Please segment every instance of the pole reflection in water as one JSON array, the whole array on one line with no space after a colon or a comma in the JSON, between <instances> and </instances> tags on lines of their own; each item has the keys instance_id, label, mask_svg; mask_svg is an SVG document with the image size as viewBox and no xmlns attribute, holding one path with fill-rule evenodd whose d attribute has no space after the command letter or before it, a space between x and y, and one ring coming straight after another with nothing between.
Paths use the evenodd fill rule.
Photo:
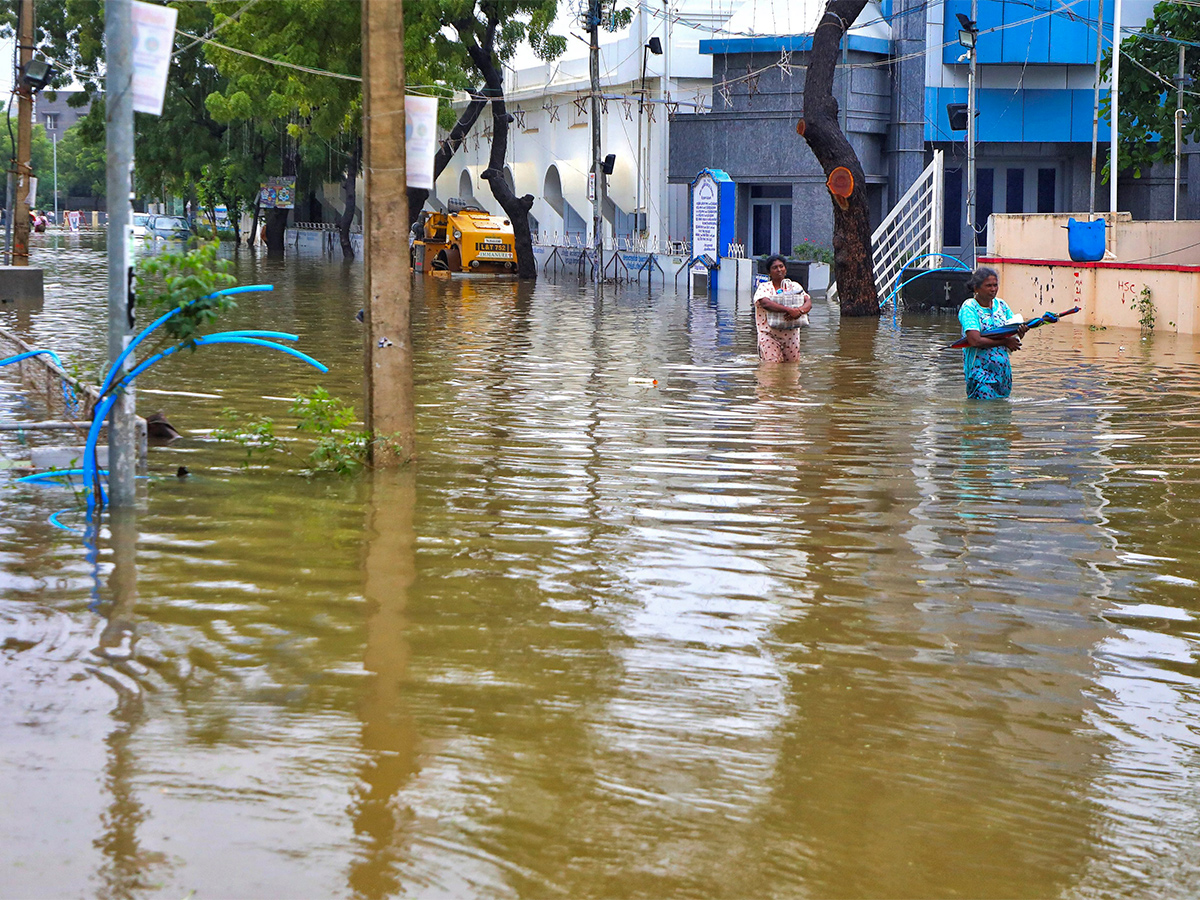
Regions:
<instances>
[{"instance_id":1,"label":"pole reflection in water","mask_svg":"<svg viewBox=\"0 0 1200 900\"><path fill-rule=\"evenodd\" d=\"M97 662L88 670L115 690L118 702L111 714L113 726L107 737L104 783L110 801L101 815L101 831L93 844L103 857L98 895L106 900L133 898L150 887L154 869L163 862L161 854L145 852L141 846L138 832L148 816L137 796L134 781L137 768L132 749L135 735L145 716L142 689L138 679L145 669L132 657L136 638L135 611L137 600L137 554L138 525L136 509L112 510L109 519L112 560L107 601L100 600L105 621L93 654Z\"/></svg>"},{"instance_id":2,"label":"pole reflection in water","mask_svg":"<svg viewBox=\"0 0 1200 900\"><path fill-rule=\"evenodd\" d=\"M405 813L399 806L398 796L418 770L418 740L415 721L407 708L404 692L408 674L410 651L405 630L409 593L415 578L415 473L409 468L372 473L364 564L364 596L369 605L363 666L370 674L359 708L362 725L362 745L365 758L352 807L353 826L361 849L350 867L349 884L356 897L379 898L395 895L400 886L398 868L405 850Z\"/></svg>"}]
</instances>

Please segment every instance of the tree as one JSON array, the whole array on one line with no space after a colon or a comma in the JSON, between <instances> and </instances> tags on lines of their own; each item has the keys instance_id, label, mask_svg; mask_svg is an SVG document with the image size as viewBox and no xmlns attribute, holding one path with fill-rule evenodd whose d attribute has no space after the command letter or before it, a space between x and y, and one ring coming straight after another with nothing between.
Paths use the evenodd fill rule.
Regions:
<instances>
[{"instance_id":1,"label":"tree","mask_svg":"<svg viewBox=\"0 0 1200 900\"><path fill-rule=\"evenodd\" d=\"M89 196L95 198L104 196L106 189L106 155L104 147L83 139L77 125L66 131L58 144L58 177L60 194L68 196Z\"/></svg>"},{"instance_id":2,"label":"tree","mask_svg":"<svg viewBox=\"0 0 1200 900\"><path fill-rule=\"evenodd\" d=\"M1180 46L1191 45L1185 55L1184 76L1200 80L1200 54L1193 49L1200 40L1200 8L1173 2L1159 2L1141 33L1125 38L1120 51L1129 60L1121 69L1119 104L1118 171L1132 169L1135 177L1140 177L1142 169L1160 161L1173 161L1175 150L1175 129L1174 118L1177 102L1175 79L1178 73ZM1184 90L1183 107L1191 114L1181 129L1183 140L1200 140L1200 104L1194 91ZM1102 100L1102 110L1111 118L1111 96ZM1101 63L1111 72L1112 56L1111 48ZM1105 167L1105 179L1112 177L1109 167Z\"/></svg>"},{"instance_id":3,"label":"tree","mask_svg":"<svg viewBox=\"0 0 1200 900\"><path fill-rule=\"evenodd\" d=\"M208 94L223 87L223 77L205 56L202 43L180 37L181 45L173 55L162 115L135 114L135 184L141 194L162 197L171 194L186 197L194 203L201 182L210 177L210 164L246 169L271 156L279 141L273 134L234 129L212 117L204 104ZM80 141L103 151L105 145L104 70L104 6L100 0L44 0L37 5L39 45L62 64L64 73L56 83L76 78L85 90L71 101L81 104L92 101L90 113L78 123ZM173 3L179 11L177 26L180 33L206 34L213 30L215 14L245 5L237 0L216 0L210 3ZM242 180L239 199L243 202L257 189L257 181Z\"/></svg>"},{"instance_id":4,"label":"tree","mask_svg":"<svg viewBox=\"0 0 1200 900\"><path fill-rule=\"evenodd\" d=\"M517 196L503 175L507 146L508 127L512 118L506 111L501 70L502 61L509 58L519 41L526 38L537 55L544 59L552 59L565 51L565 38L548 33L558 8L555 0L468 0L458 3L443 1L449 20L475 68L482 76L492 109L493 133L488 167L480 176L489 183L493 195L512 223L519 278L536 278L537 271L528 216L535 198L531 195Z\"/></svg>"},{"instance_id":5,"label":"tree","mask_svg":"<svg viewBox=\"0 0 1200 900\"><path fill-rule=\"evenodd\" d=\"M864 8L866 0L829 0L815 33L806 75L801 132L826 174L834 206L833 246L835 261L835 275L842 314L850 316L879 316L879 304L873 269L870 220L866 196L865 174L854 150L838 124L838 104L833 95L833 79L842 37Z\"/></svg>"}]
</instances>

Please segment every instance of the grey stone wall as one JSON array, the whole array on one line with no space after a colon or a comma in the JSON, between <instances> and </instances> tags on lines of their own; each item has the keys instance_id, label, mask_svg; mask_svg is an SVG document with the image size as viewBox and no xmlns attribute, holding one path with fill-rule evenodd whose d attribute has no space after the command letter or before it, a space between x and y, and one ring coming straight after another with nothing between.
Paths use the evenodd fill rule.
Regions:
<instances>
[{"instance_id":1,"label":"grey stone wall","mask_svg":"<svg viewBox=\"0 0 1200 900\"><path fill-rule=\"evenodd\" d=\"M811 240L828 247L832 244L833 213L823 171L803 138L796 133L796 122L802 115L807 53L792 53L790 76L777 65L760 74L753 86L744 80L730 86L728 102L716 85L779 62L779 53L715 55L712 113L675 115L671 123L670 181L688 184L704 168L724 169L738 185L738 238L747 239L748 184L786 184L792 187L793 241ZM889 167L886 150L892 107L891 71L874 55L852 52L846 55L852 69L838 68L834 83L834 94L842 108L843 127L862 164L869 185L888 185ZM877 222L886 192L874 187L873 215Z\"/></svg>"}]
</instances>

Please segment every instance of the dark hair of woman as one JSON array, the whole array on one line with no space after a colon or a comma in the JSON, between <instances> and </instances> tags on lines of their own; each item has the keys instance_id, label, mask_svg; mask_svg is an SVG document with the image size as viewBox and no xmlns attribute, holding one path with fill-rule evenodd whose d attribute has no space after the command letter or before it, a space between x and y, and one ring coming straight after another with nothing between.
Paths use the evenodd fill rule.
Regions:
<instances>
[{"instance_id":1,"label":"dark hair of woman","mask_svg":"<svg viewBox=\"0 0 1200 900\"><path fill-rule=\"evenodd\" d=\"M995 269L984 266L975 269L966 286L973 291L978 287L989 277L995 277L999 279L998 273Z\"/></svg>"},{"instance_id":2,"label":"dark hair of woman","mask_svg":"<svg viewBox=\"0 0 1200 900\"><path fill-rule=\"evenodd\" d=\"M766 261L766 266L768 270L769 270L776 260L782 262L786 265L786 261L783 256L778 254L775 254L768 257Z\"/></svg>"}]
</instances>

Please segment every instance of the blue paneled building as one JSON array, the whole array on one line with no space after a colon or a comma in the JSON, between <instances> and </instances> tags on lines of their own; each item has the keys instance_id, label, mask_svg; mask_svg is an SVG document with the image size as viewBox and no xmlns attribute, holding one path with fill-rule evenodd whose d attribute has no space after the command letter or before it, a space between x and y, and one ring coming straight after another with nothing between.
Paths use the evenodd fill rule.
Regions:
<instances>
[{"instance_id":1,"label":"blue paneled building","mask_svg":"<svg viewBox=\"0 0 1200 900\"><path fill-rule=\"evenodd\" d=\"M833 218L819 167L793 126L802 113L804 72L812 33L824 10L824 0L800 0L787 5L767 0L750 0L712 39L700 41L700 51L713 56L713 110L705 115L677 115L672 122L670 181L685 184L703 167L720 167L739 184L739 235L751 253L776 252L805 238L829 245ZM1099 0L977 0L977 245L984 245L987 216L994 212L1084 211L1088 209ZM965 220L965 132L951 130L946 105L967 102L968 60L960 43L958 14L971 15L971 0L869 2L844 43L833 91L842 107L843 127L864 165L873 215L879 220L923 169L935 149L946 150L944 244L948 253L969 252L972 228ZM1173 170L1119 181L1119 206L1139 219L1172 217ZM1187 152L1180 216L1200 218L1200 157ZM1153 0L1125 0L1122 25L1125 34L1141 26L1152 13ZM1099 167L1108 160L1109 127L1099 120ZM1102 53L1111 45L1113 2L1106 2ZM1097 211L1108 210L1108 186L1096 186Z\"/></svg>"}]
</instances>

